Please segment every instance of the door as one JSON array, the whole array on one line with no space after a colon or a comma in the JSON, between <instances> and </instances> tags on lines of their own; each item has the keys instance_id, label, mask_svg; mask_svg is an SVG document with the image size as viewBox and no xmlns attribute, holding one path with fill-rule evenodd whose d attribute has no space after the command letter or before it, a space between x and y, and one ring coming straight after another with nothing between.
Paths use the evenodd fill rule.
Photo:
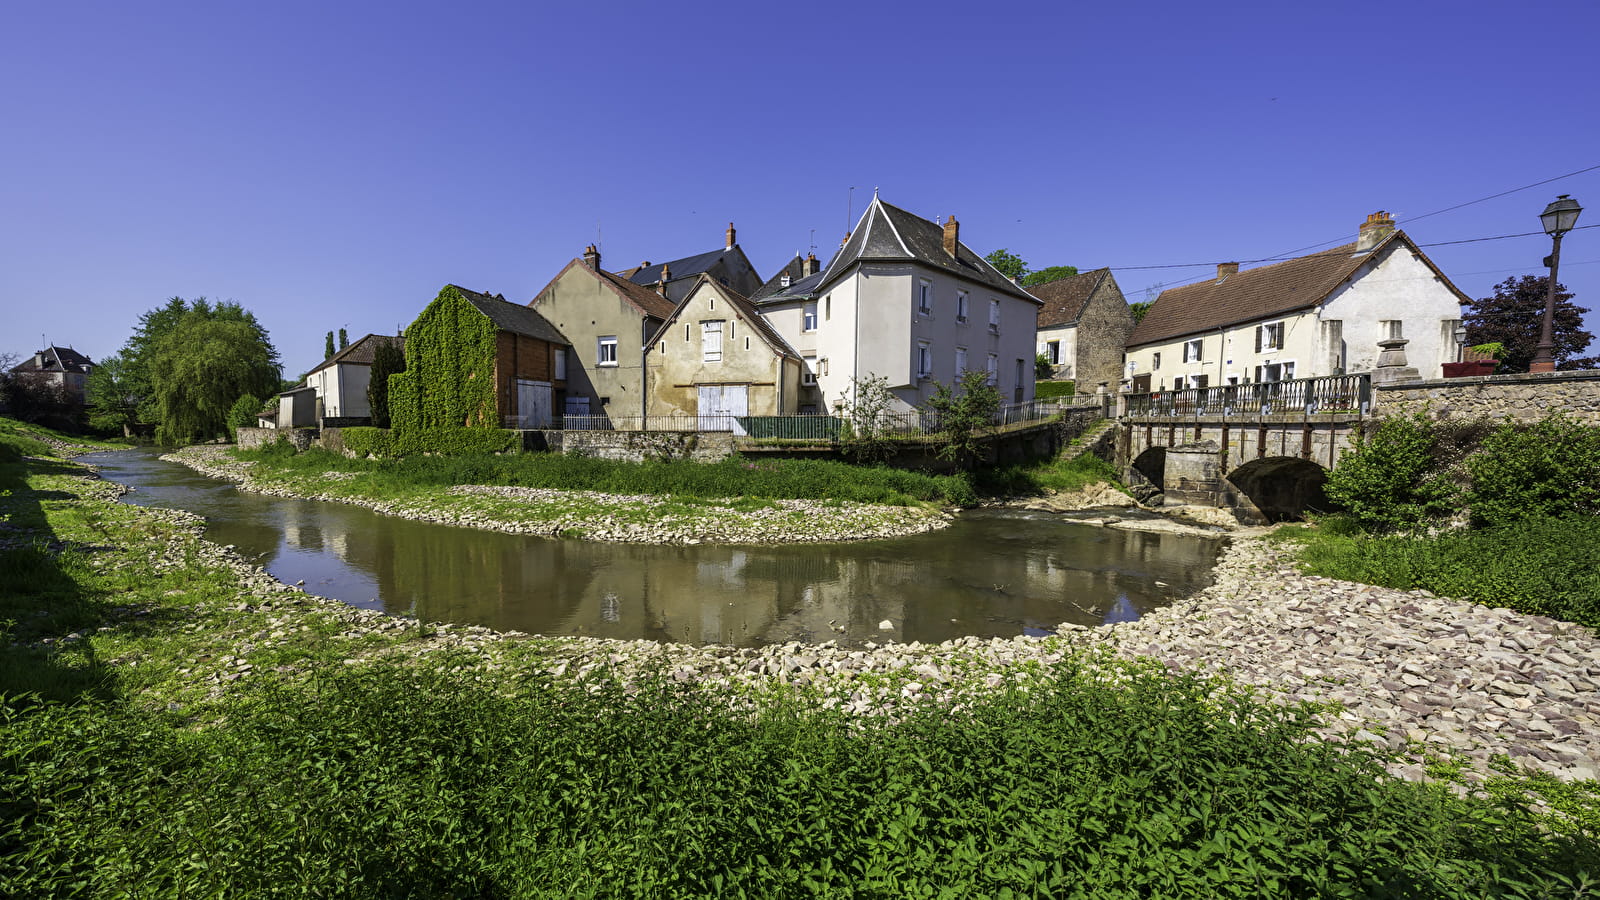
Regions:
<instances>
[{"instance_id":1,"label":"door","mask_svg":"<svg viewBox=\"0 0 1600 900\"><path fill-rule=\"evenodd\" d=\"M748 416L748 385L728 385L712 384L698 386L698 429L704 431L731 431L743 435L742 428L734 418Z\"/></svg>"},{"instance_id":2,"label":"door","mask_svg":"<svg viewBox=\"0 0 1600 900\"><path fill-rule=\"evenodd\" d=\"M517 428L532 429L547 428L551 423L552 401L552 384L547 382L518 379L516 383L517 387Z\"/></svg>"}]
</instances>

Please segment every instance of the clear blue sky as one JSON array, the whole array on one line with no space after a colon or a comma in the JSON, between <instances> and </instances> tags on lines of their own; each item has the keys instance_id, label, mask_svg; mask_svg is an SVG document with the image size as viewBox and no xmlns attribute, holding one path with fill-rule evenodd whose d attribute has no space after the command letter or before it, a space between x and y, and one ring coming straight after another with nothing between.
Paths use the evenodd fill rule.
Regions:
<instances>
[{"instance_id":1,"label":"clear blue sky","mask_svg":"<svg viewBox=\"0 0 1600 900\"><path fill-rule=\"evenodd\" d=\"M43 335L98 358L118 350L142 313L175 296L236 300L259 315L293 377L320 361L325 331L394 332L450 281L525 303L598 233L608 269L717 249L728 221L763 277L813 242L825 260L877 186L886 200L928 217L958 215L964 241L981 253L1005 246L1035 265L1113 266L1127 296L1214 273L1208 264L1351 240L1365 214L1385 208L1422 244L1540 230L1537 214L1560 192L1589 207L1581 224L1600 224L1600 169L1413 223L1408 218L1600 164L1600 3L1403 2L1395 4L637 3L9 3L0 12L0 352L33 353ZM1435 261L1472 297L1512 274L1537 273L1550 241L1542 236L1428 248ZM1600 227L1568 235L1560 279L1600 311ZM1192 269L1131 269L1173 263L1208 263Z\"/></svg>"}]
</instances>

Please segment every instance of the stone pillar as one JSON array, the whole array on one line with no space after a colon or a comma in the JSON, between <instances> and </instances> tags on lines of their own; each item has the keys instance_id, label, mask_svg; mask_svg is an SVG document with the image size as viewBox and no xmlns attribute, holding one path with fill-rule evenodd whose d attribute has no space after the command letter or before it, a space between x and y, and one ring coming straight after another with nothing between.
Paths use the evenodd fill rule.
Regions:
<instances>
[{"instance_id":1,"label":"stone pillar","mask_svg":"<svg viewBox=\"0 0 1600 900\"><path fill-rule=\"evenodd\" d=\"M1168 448L1166 452L1163 488L1168 505L1194 505L1214 507L1221 506L1223 497L1223 477L1220 448L1214 440L1203 441Z\"/></svg>"},{"instance_id":2,"label":"stone pillar","mask_svg":"<svg viewBox=\"0 0 1600 900\"><path fill-rule=\"evenodd\" d=\"M1375 369L1372 374L1372 382L1373 386L1417 382L1422 380L1418 370L1408 365L1404 348L1408 344L1408 340L1403 338L1392 338L1378 341L1380 352Z\"/></svg>"}]
</instances>

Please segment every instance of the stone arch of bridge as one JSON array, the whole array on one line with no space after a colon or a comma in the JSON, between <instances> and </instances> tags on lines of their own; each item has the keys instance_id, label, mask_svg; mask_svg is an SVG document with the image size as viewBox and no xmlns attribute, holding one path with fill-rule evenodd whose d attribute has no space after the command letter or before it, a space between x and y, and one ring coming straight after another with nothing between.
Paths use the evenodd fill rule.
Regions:
<instances>
[{"instance_id":1,"label":"stone arch of bridge","mask_svg":"<svg viewBox=\"0 0 1600 900\"><path fill-rule=\"evenodd\" d=\"M1130 481L1137 483L1141 477L1159 491L1164 488L1165 469L1167 448L1163 446L1154 446L1142 451L1131 463L1129 469Z\"/></svg>"},{"instance_id":2,"label":"stone arch of bridge","mask_svg":"<svg viewBox=\"0 0 1600 900\"><path fill-rule=\"evenodd\" d=\"M1259 510L1269 523L1302 519L1307 511L1326 511L1330 505L1324 490L1327 478L1327 469L1315 462L1299 457L1278 456L1255 459L1240 465L1227 475L1227 481Z\"/></svg>"}]
</instances>

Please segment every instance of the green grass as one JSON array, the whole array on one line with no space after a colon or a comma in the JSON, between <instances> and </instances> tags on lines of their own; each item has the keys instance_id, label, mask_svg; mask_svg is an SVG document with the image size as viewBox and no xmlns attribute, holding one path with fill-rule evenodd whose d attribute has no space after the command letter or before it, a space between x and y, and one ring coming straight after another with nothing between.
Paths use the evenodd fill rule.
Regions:
<instances>
[{"instance_id":1,"label":"green grass","mask_svg":"<svg viewBox=\"0 0 1600 900\"><path fill-rule=\"evenodd\" d=\"M1040 381L1035 383L1035 397L1039 400L1045 400L1066 397L1071 397L1075 395L1075 382L1069 381Z\"/></svg>"},{"instance_id":2,"label":"green grass","mask_svg":"<svg viewBox=\"0 0 1600 900\"><path fill-rule=\"evenodd\" d=\"M39 456L54 456L58 454L45 439L51 439L69 444L85 451L97 449L123 449L127 444L103 441L65 433L0 415L0 460L15 460L18 455Z\"/></svg>"},{"instance_id":3,"label":"green grass","mask_svg":"<svg viewBox=\"0 0 1600 900\"><path fill-rule=\"evenodd\" d=\"M1036 495L1052 491L1064 493L1073 492L1098 483L1107 483L1120 486L1118 474L1113 466L1091 453L1086 453L1070 460L1059 458L1043 462L985 470L978 473L975 479L978 490L987 495L1000 496Z\"/></svg>"},{"instance_id":4,"label":"green grass","mask_svg":"<svg viewBox=\"0 0 1600 900\"><path fill-rule=\"evenodd\" d=\"M1562 619L1600 629L1600 574L1595 548L1600 547L1600 518L1584 516L1533 520L1491 529L1450 531L1431 537L1365 535L1345 517L1324 518L1316 528L1280 529L1279 539L1300 541L1299 558L1311 574L1407 590L1422 588L1441 595Z\"/></svg>"}]
</instances>

